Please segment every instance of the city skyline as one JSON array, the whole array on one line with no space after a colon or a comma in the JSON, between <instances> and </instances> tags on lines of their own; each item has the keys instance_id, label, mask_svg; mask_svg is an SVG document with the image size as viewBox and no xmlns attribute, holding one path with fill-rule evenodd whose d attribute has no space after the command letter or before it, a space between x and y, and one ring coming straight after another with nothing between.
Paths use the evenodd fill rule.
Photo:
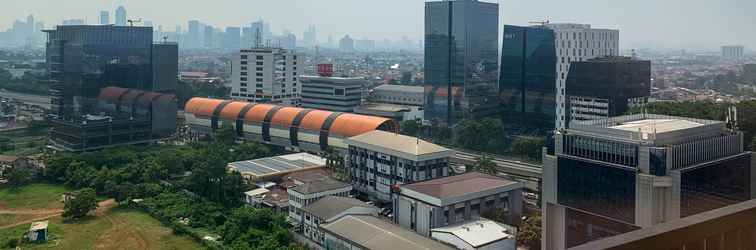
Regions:
<instances>
[{"instance_id":1,"label":"city skyline","mask_svg":"<svg viewBox=\"0 0 756 250\"><path fill-rule=\"evenodd\" d=\"M124 5L130 17L153 21L156 26L162 25L165 30L173 30L177 24L185 28L188 20L199 20L219 28L243 26L261 18L271 23L272 29L277 33L287 29L299 35L310 25L318 26L318 41L326 41L328 36L341 37L348 33L351 37L381 40L387 38L397 40L405 36L414 41L423 40L423 0L396 0L372 1L334 0L327 3L311 0L293 0L273 1L260 4L238 0L227 0L194 3L190 6L184 6L173 0L154 2L139 0L126 2L122 0L110 1L82 0L75 4L44 0L9 0L0 12L0 31L11 27L14 21L32 14L49 27L68 19L84 19L91 24L99 23L99 11L106 10L112 14L119 5ZM737 44L756 49L756 34L742 31L748 29L748 24L756 23L756 16L750 15L745 10L756 8L756 2L741 0L710 1L700 0L685 1L677 0L659 2L648 0L608 3L598 0L584 0L569 2L504 2L500 0L500 13L505 24L526 25L531 21L540 21L547 19L553 22L589 23L598 28L618 29L622 31L622 49L641 48L674 48L715 50L724 45ZM170 15L163 14L170 9L179 10ZM329 15L317 15L313 13L329 13ZM679 27L696 27L684 29Z\"/></svg>"}]
</instances>

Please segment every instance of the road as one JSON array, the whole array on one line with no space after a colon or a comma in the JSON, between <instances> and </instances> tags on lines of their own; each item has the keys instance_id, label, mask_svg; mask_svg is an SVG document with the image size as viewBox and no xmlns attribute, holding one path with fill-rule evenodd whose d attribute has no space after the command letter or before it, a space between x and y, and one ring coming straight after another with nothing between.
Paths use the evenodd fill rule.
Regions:
<instances>
[{"instance_id":1,"label":"road","mask_svg":"<svg viewBox=\"0 0 756 250\"><path fill-rule=\"evenodd\" d=\"M48 109L50 108L50 104L51 100L49 96L45 96L29 94L13 92L8 91L4 90L0 90L0 97L14 99L18 100L25 103L42 106L43 108Z\"/></svg>"},{"instance_id":2,"label":"road","mask_svg":"<svg viewBox=\"0 0 756 250\"><path fill-rule=\"evenodd\" d=\"M506 174L535 179L542 179L542 166L534 164L510 160L499 157L492 157L492 161L498 166L499 171ZM451 161L464 164L471 164L476 162L480 155L466 152L457 151Z\"/></svg>"}]
</instances>

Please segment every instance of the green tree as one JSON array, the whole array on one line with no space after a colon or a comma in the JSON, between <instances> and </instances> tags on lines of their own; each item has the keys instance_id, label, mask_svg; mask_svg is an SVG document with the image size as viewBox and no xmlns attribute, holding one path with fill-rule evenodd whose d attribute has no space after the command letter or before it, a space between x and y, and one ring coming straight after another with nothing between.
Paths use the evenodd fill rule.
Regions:
<instances>
[{"instance_id":1,"label":"green tree","mask_svg":"<svg viewBox=\"0 0 756 250\"><path fill-rule=\"evenodd\" d=\"M90 188L86 188L74 192L75 195L65 203L64 207L64 211L62 215L64 219L68 220L75 219L79 219L85 217L90 211L95 210L98 206L96 199L96 195L94 190Z\"/></svg>"},{"instance_id":2,"label":"green tree","mask_svg":"<svg viewBox=\"0 0 756 250\"><path fill-rule=\"evenodd\" d=\"M517 237L518 245L526 247L529 249L534 250L541 249L541 223L542 223L540 214L532 216L525 219L519 229Z\"/></svg>"},{"instance_id":3,"label":"green tree","mask_svg":"<svg viewBox=\"0 0 756 250\"><path fill-rule=\"evenodd\" d=\"M116 202L121 203L126 202L138 195L138 191L136 186L131 183L127 182L116 186L116 190L115 194L113 198L114 198Z\"/></svg>"},{"instance_id":4,"label":"green tree","mask_svg":"<svg viewBox=\"0 0 756 250\"><path fill-rule=\"evenodd\" d=\"M26 168L18 167L13 167L5 171L8 172L5 174L9 185L12 188L18 188L29 183L32 179L32 175L30 171Z\"/></svg>"},{"instance_id":5,"label":"green tree","mask_svg":"<svg viewBox=\"0 0 756 250\"><path fill-rule=\"evenodd\" d=\"M214 133L214 137L213 137L215 142L224 145L232 145L235 143L236 133L234 127L229 124L225 123L223 123L221 127L217 129Z\"/></svg>"},{"instance_id":6,"label":"green tree","mask_svg":"<svg viewBox=\"0 0 756 250\"><path fill-rule=\"evenodd\" d=\"M402 122L401 123L401 133L404 135L410 136L419 137L419 134L422 128L422 125L420 121L416 120L407 120Z\"/></svg>"},{"instance_id":7,"label":"green tree","mask_svg":"<svg viewBox=\"0 0 756 250\"><path fill-rule=\"evenodd\" d=\"M498 172L496 163L493 162L491 157L487 156L483 156L478 158L475 163L470 165L466 165L466 172L478 172L491 175L496 175Z\"/></svg>"},{"instance_id":8,"label":"green tree","mask_svg":"<svg viewBox=\"0 0 756 250\"><path fill-rule=\"evenodd\" d=\"M511 147L512 153L523 158L524 159L530 161L539 161L540 159L542 149L545 145L545 138L527 137L516 137L513 141Z\"/></svg>"},{"instance_id":9,"label":"green tree","mask_svg":"<svg viewBox=\"0 0 756 250\"><path fill-rule=\"evenodd\" d=\"M346 181L348 178L344 164L344 160L341 156L333 147L329 147L324 154L326 159L326 168L330 170L333 174L335 178L342 181Z\"/></svg>"}]
</instances>

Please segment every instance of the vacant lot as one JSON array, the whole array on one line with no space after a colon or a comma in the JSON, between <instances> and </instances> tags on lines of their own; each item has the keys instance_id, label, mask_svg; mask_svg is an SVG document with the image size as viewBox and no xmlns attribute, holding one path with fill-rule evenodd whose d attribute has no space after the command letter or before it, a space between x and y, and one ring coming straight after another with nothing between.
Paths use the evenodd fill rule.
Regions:
<instances>
[{"instance_id":1,"label":"vacant lot","mask_svg":"<svg viewBox=\"0 0 756 250\"><path fill-rule=\"evenodd\" d=\"M78 222L68 223L63 223L58 213L47 215L50 222L49 232L50 240L43 244L34 244L26 243L22 245L22 249L69 249L73 250L86 249L201 249L200 245L188 237L174 235L170 229L162 225L159 221L140 211L115 207L111 199L100 203L100 207L95 215ZM0 250L9 239L19 239L29 227L29 222L14 226L13 223L24 222L32 214L41 211L50 211L59 210L62 206L59 201L60 197L56 192L65 192L65 188L46 185L35 185L16 191L0 190L0 210L9 210L13 212L0 215ZM45 202L46 199L38 198L31 198L32 194L49 196L47 198L56 197L54 202ZM27 204L29 208L24 207L19 204ZM5 199L10 196L10 200Z\"/></svg>"},{"instance_id":2,"label":"vacant lot","mask_svg":"<svg viewBox=\"0 0 756 250\"><path fill-rule=\"evenodd\" d=\"M62 194L70 190L62 186L46 184L32 184L13 190L15 189L4 188L0 189L0 214L4 210L16 210L20 209L28 211L29 210L48 210L63 209L63 203L61 202Z\"/></svg>"}]
</instances>

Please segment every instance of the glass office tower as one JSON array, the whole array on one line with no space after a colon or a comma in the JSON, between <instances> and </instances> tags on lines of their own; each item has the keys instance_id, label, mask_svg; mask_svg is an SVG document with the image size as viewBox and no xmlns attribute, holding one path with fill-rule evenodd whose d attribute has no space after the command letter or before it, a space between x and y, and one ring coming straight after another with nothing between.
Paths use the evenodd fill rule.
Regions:
<instances>
[{"instance_id":1,"label":"glass office tower","mask_svg":"<svg viewBox=\"0 0 756 250\"><path fill-rule=\"evenodd\" d=\"M497 79L498 75L498 4L473 0L453 0L449 1L428 1L425 6L425 89L426 97L425 116L427 120L448 124L452 124L461 119L474 116L484 116L495 112L498 89Z\"/></svg>"},{"instance_id":2,"label":"glass office tower","mask_svg":"<svg viewBox=\"0 0 756 250\"><path fill-rule=\"evenodd\" d=\"M50 91L53 101L53 113L61 117L77 116L91 112L97 96L102 88L109 86L147 90L152 90L153 79L152 66L152 28L146 27L75 25L77 26L59 26L54 30L46 31L48 35L47 50L47 58L52 84Z\"/></svg>"},{"instance_id":3,"label":"glass office tower","mask_svg":"<svg viewBox=\"0 0 756 250\"><path fill-rule=\"evenodd\" d=\"M547 131L554 128L556 101L555 85L554 87L557 61L555 45L555 36L552 30L542 26L525 27L505 25L501 61L499 93L505 122L530 130Z\"/></svg>"},{"instance_id":4,"label":"glass office tower","mask_svg":"<svg viewBox=\"0 0 756 250\"><path fill-rule=\"evenodd\" d=\"M152 27L111 26L94 25L75 25L71 26L58 26L53 30L45 31L48 37L46 51L47 66L50 74L50 91L52 111L50 115L50 145L55 148L68 151L84 151L95 150L118 145L148 143L173 134L176 127L176 101L174 95L178 72L178 46L174 43L153 44Z\"/></svg>"}]
</instances>

